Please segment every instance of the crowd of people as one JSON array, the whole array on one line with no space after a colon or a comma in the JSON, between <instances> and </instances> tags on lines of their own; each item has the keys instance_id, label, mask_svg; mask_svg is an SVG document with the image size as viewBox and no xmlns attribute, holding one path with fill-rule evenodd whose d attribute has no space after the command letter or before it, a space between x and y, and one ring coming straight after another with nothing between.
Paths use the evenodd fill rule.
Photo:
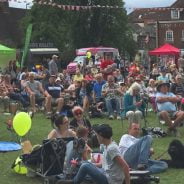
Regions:
<instances>
[{"instance_id":1,"label":"crowd of people","mask_svg":"<svg viewBox=\"0 0 184 184\"><path fill-rule=\"evenodd\" d=\"M14 62L10 62L4 73L1 74L0 81L0 98L4 108L4 112L8 112L10 104L12 100L17 101L21 104L23 109L35 114L39 109L43 109L47 118L51 118L55 128L48 134L48 139L67 137L82 137L87 141L92 133L92 127L88 117L100 117L105 116L112 120L117 119L128 118L129 126L128 134L122 136L119 147L112 140L112 128L107 125L99 125L95 130L99 144L105 144L104 155L104 160L106 164L102 165L103 170L98 169L94 164L88 163L83 163L73 181L69 181L69 183L80 183L86 175L90 175L97 183L121 183L125 177L126 184L130 183L129 168L136 169L148 169L152 174L167 170L167 166L166 162L150 160L152 139L149 135L139 139L138 137L140 132L141 122L149 107L168 127L167 132L168 135L178 135L177 129L182 125L184 118L184 83L183 66L180 58L178 65L174 64L161 67L154 63L150 72L143 66L134 62L130 63L126 63L122 66L113 61L113 59L107 53L101 61L100 68L96 66L85 66L78 65L75 73L72 77L64 68L61 72L57 65L57 60L58 56L54 55L47 65L43 65L36 69L29 71L27 67L18 68ZM91 150L90 146L86 143L86 149L83 157L84 161ZM68 117L74 117L69 123Z\"/></svg>"}]
</instances>

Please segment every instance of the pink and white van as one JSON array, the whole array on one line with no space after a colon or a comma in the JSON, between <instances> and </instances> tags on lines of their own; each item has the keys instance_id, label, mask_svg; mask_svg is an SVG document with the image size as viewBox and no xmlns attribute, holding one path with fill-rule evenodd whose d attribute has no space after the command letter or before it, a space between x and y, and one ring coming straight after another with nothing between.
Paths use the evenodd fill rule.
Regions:
<instances>
[{"instance_id":1,"label":"pink and white van","mask_svg":"<svg viewBox=\"0 0 184 184\"><path fill-rule=\"evenodd\" d=\"M84 48L76 49L76 58L70 63L69 64L67 67L67 71L71 74L75 73L76 69L78 64L83 65L83 63L86 58L86 54L87 52L91 52L91 54L95 56L97 53L99 57L104 57L104 54L109 53L110 53L113 59L117 56L119 56L119 52L118 49L109 47L90 47L88 48ZM97 65L100 65L100 63L97 63Z\"/></svg>"}]
</instances>

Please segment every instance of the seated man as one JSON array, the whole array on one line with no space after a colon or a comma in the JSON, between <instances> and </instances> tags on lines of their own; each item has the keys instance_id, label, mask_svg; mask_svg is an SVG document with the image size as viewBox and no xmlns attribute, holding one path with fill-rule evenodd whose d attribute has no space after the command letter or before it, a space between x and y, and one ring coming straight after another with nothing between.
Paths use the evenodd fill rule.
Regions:
<instances>
[{"instance_id":1,"label":"seated man","mask_svg":"<svg viewBox=\"0 0 184 184\"><path fill-rule=\"evenodd\" d=\"M98 126L95 129L99 143L105 145L105 147L103 155L103 159L102 168L104 169L97 168L93 163L85 162L81 165L77 174L72 181L58 181L57 184L65 184L69 183L74 184L78 184L82 183L87 175L90 176L95 183L102 184L122 184L125 179L125 184L130 184L130 178L128 165L126 163L122 158L118 149L118 147L115 142L112 141L112 129L109 125L105 124L103 124Z\"/></svg>"},{"instance_id":2,"label":"seated man","mask_svg":"<svg viewBox=\"0 0 184 184\"><path fill-rule=\"evenodd\" d=\"M22 105L24 108L28 107L29 103L27 99L25 98L24 97L20 92L20 88L19 90L15 85L16 84L11 84L11 80L10 75L5 75L5 77L3 83L1 84L4 89L3 89L4 91L2 95L7 98L3 99L6 100L8 100L8 97L13 100L18 101L20 101Z\"/></svg>"},{"instance_id":3,"label":"seated man","mask_svg":"<svg viewBox=\"0 0 184 184\"><path fill-rule=\"evenodd\" d=\"M141 101L140 92L141 87L138 83L134 82L130 87L124 97L124 114L128 119L129 123L133 122L140 123L142 117L144 112L145 106L145 105L142 99Z\"/></svg>"},{"instance_id":4,"label":"seated man","mask_svg":"<svg viewBox=\"0 0 184 184\"><path fill-rule=\"evenodd\" d=\"M106 107L109 115L109 119L114 119L114 110L116 111L117 115L117 119L121 119L120 116L120 104L119 95L122 94L121 90L119 85L115 83L114 78L112 75L109 75L107 81L107 83L102 86L102 93L105 98Z\"/></svg>"},{"instance_id":5,"label":"seated man","mask_svg":"<svg viewBox=\"0 0 184 184\"><path fill-rule=\"evenodd\" d=\"M35 102L37 101L38 102L42 101L45 97L44 90L41 83L38 81L34 80L35 73L31 72L29 74L29 81L27 81L25 85L25 89L27 92L29 94L31 107L33 112L36 112ZM48 96L47 96L45 100L46 100L45 104L47 113L49 112L49 106L48 108L49 100L52 98Z\"/></svg>"},{"instance_id":6,"label":"seated man","mask_svg":"<svg viewBox=\"0 0 184 184\"><path fill-rule=\"evenodd\" d=\"M130 168L134 169L143 170L147 169L148 170L152 173L158 173L166 170L168 167L166 163L162 161L151 160L150 157L150 156L153 152L153 150L151 148L152 141L152 137L148 135L141 138L138 138L138 137L140 133L140 125L136 123L131 123L129 126L128 134L126 134L122 136L119 144L119 148L121 153L125 160L128 164Z\"/></svg>"},{"instance_id":7,"label":"seated man","mask_svg":"<svg viewBox=\"0 0 184 184\"><path fill-rule=\"evenodd\" d=\"M46 85L45 90L45 95L48 97L50 97L48 103L48 112L51 112L51 106L52 104L56 104L57 106L56 114L59 114L61 111L64 104L64 100L61 96L61 93L62 89L61 85L57 84L56 83L56 76L52 75L51 75L49 79L49 83Z\"/></svg>"},{"instance_id":8,"label":"seated man","mask_svg":"<svg viewBox=\"0 0 184 184\"><path fill-rule=\"evenodd\" d=\"M5 85L4 84L4 76L1 76L0 87L0 103L2 103L4 108L4 112L9 112L9 103L10 99L7 94L8 94L8 92Z\"/></svg>"},{"instance_id":9,"label":"seated man","mask_svg":"<svg viewBox=\"0 0 184 184\"><path fill-rule=\"evenodd\" d=\"M96 74L95 79L96 77L96 82L94 83L93 90L93 99L94 103L100 102L103 98L102 95L102 86L106 83L104 79L103 81L103 77L102 74L98 73L100 74Z\"/></svg>"},{"instance_id":10,"label":"seated man","mask_svg":"<svg viewBox=\"0 0 184 184\"><path fill-rule=\"evenodd\" d=\"M179 73L178 75L176 75L175 79L175 83L172 83L171 88L171 92L180 97L184 97L184 85L182 81L182 77Z\"/></svg>"},{"instance_id":11,"label":"seated man","mask_svg":"<svg viewBox=\"0 0 184 184\"><path fill-rule=\"evenodd\" d=\"M171 92L169 92L170 84L161 82L157 87L156 101L159 114L160 118L165 121L168 126L168 134L175 133L177 133L176 128L184 119L184 112L182 111L177 111L176 105L179 101L180 103L181 98L175 95ZM172 122L172 118L176 119Z\"/></svg>"},{"instance_id":12,"label":"seated man","mask_svg":"<svg viewBox=\"0 0 184 184\"><path fill-rule=\"evenodd\" d=\"M182 76L179 74L177 75L176 75L174 83L171 84L171 92L175 94L177 96L181 98L181 99L184 98L184 84L182 80ZM180 103L183 101L181 100L182 101L177 103L179 109L182 110L183 110L183 103Z\"/></svg>"}]
</instances>

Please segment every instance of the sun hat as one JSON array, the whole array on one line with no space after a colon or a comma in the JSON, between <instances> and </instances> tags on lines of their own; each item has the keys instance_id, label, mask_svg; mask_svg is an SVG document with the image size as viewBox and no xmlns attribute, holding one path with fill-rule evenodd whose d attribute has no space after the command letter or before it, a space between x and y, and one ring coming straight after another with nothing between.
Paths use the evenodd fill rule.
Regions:
<instances>
[{"instance_id":1,"label":"sun hat","mask_svg":"<svg viewBox=\"0 0 184 184\"><path fill-rule=\"evenodd\" d=\"M163 86L168 86L166 87L170 88L170 83L165 82L161 81L157 81L156 86L157 84L157 91L160 92L160 88Z\"/></svg>"},{"instance_id":2,"label":"sun hat","mask_svg":"<svg viewBox=\"0 0 184 184\"><path fill-rule=\"evenodd\" d=\"M58 58L58 56L57 55L53 55L52 58Z\"/></svg>"}]
</instances>

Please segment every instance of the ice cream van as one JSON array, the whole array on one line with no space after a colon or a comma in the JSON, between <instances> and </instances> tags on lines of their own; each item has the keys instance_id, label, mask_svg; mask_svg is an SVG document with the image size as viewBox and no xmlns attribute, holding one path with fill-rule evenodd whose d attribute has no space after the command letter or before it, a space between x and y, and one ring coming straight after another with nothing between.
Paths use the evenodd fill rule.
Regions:
<instances>
[{"instance_id":1,"label":"ice cream van","mask_svg":"<svg viewBox=\"0 0 184 184\"><path fill-rule=\"evenodd\" d=\"M119 52L117 48L105 47L90 47L88 48L84 48L76 49L76 58L70 63L69 64L67 67L67 71L71 74L75 73L76 69L78 64L83 65L84 61L85 61L87 52L90 52L92 56L96 58L97 57L103 58L106 53L107 55L107 53L111 55L112 59L114 59L119 56ZM95 62L95 64L100 65L99 61Z\"/></svg>"}]
</instances>

